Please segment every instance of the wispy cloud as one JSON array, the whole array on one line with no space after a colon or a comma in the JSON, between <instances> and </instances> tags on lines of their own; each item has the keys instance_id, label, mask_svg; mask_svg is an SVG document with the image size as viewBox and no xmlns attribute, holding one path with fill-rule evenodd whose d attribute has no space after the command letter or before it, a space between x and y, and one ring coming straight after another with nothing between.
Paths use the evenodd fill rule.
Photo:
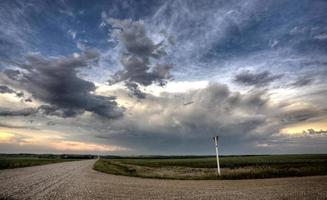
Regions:
<instances>
[{"instance_id":1,"label":"wispy cloud","mask_svg":"<svg viewBox=\"0 0 327 200\"><path fill-rule=\"evenodd\" d=\"M281 78L283 76L281 75L272 75L269 71L265 71L257 73L252 72L248 71L242 71L242 72L236 75L234 79L235 82L241 84L251 86L256 86L258 87L265 86L276 80Z\"/></svg>"}]
</instances>

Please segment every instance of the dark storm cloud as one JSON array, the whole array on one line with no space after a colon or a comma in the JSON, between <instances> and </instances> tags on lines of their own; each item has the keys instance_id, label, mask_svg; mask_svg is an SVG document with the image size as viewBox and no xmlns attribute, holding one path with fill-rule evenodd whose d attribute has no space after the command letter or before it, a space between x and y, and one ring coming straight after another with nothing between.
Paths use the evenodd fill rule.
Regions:
<instances>
[{"instance_id":1,"label":"dark storm cloud","mask_svg":"<svg viewBox=\"0 0 327 200\"><path fill-rule=\"evenodd\" d=\"M266 93L261 92L242 94L230 91L228 86L217 83L213 83L203 89L192 90L188 93L180 93L179 95L168 93L158 97L148 94L146 99L142 100L142 109L138 110L138 103L134 106L128 109L132 115L126 115L123 119L113 122L110 127L106 128L98 124L96 128L103 127L103 130L98 130L98 136L102 138L107 138L121 145L125 145L139 150L146 149L154 152L163 150L165 148L172 152L176 151L180 152L190 148L183 146L177 146L182 143L190 145L198 143L207 143L213 135L219 134L223 139L230 138L228 143L232 143L247 137L265 124L267 118L266 114L267 104L266 106L267 97ZM184 106L186 95L194 103ZM93 124L92 122L87 124Z\"/></svg>"},{"instance_id":2,"label":"dark storm cloud","mask_svg":"<svg viewBox=\"0 0 327 200\"><path fill-rule=\"evenodd\" d=\"M113 27L112 38L117 39L124 49L121 59L121 63L124 69L115 73L108 82L112 84L123 81L131 82L126 85L131 86L131 83L135 83L145 86L151 85L152 83L156 83L162 86L171 78L170 71L173 65L169 64L162 64L158 61L162 56L166 54L165 49L165 41L162 41L156 44L147 36L145 26L142 21L121 20L111 19L112 18L106 19L106 15L103 15L104 20ZM135 85L132 87L127 87L135 94ZM154 60L159 62L154 63Z\"/></svg>"},{"instance_id":3,"label":"dark storm cloud","mask_svg":"<svg viewBox=\"0 0 327 200\"><path fill-rule=\"evenodd\" d=\"M26 101L24 102L30 102L34 101L30 98L28 98L24 100Z\"/></svg>"},{"instance_id":4,"label":"dark storm cloud","mask_svg":"<svg viewBox=\"0 0 327 200\"><path fill-rule=\"evenodd\" d=\"M288 111L283 112L280 117L281 121L287 124L290 124L308 120L321 115L326 114L326 111L322 110L318 110L315 108L306 108L304 109L299 109Z\"/></svg>"},{"instance_id":5,"label":"dark storm cloud","mask_svg":"<svg viewBox=\"0 0 327 200\"><path fill-rule=\"evenodd\" d=\"M318 131L313 129L308 129L305 131L304 129L303 134L327 134L327 130L322 130Z\"/></svg>"},{"instance_id":6,"label":"dark storm cloud","mask_svg":"<svg viewBox=\"0 0 327 200\"><path fill-rule=\"evenodd\" d=\"M13 80L17 80L22 77L20 76L22 75L20 71L18 70L8 69L10 70L6 70L2 73L4 74L9 78Z\"/></svg>"},{"instance_id":7,"label":"dark storm cloud","mask_svg":"<svg viewBox=\"0 0 327 200\"><path fill-rule=\"evenodd\" d=\"M40 129L34 127L28 126L21 126L13 125L5 123L0 122L0 127L7 128L23 129L27 129L38 130Z\"/></svg>"},{"instance_id":8,"label":"dark storm cloud","mask_svg":"<svg viewBox=\"0 0 327 200\"><path fill-rule=\"evenodd\" d=\"M125 82L125 86L132 92L132 96L133 95L140 99L144 99L146 97L146 93L142 92L139 88L139 87L136 83L132 82Z\"/></svg>"},{"instance_id":9,"label":"dark storm cloud","mask_svg":"<svg viewBox=\"0 0 327 200\"><path fill-rule=\"evenodd\" d=\"M18 110L10 110L6 108L4 109L0 109L0 116L5 116L3 117L10 116L28 116L33 115L37 113L48 116L56 116L65 118L68 117L73 117L79 114L83 113L83 110L76 110L68 108L62 108L55 106L46 105L42 105L36 108L26 108Z\"/></svg>"},{"instance_id":10,"label":"dark storm cloud","mask_svg":"<svg viewBox=\"0 0 327 200\"><path fill-rule=\"evenodd\" d=\"M63 108L57 107L59 106L41 105L38 109L37 108L38 112L44 115L51 116L57 116L65 118L68 117L73 117L79 114L82 114L84 110L80 109Z\"/></svg>"},{"instance_id":11,"label":"dark storm cloud","mask_svg":"<svg viewBox=\"0 0 327 200\"><path fill-rule=\"evenodd\" d=\"M305 122L312 122L327 117L327 112L320 106L312 105L299 106L297 101L293 102L288 101L281 105L275 103L268 90L251 90L243 93L231 91L227 85L216 83L212 83L204 88L182 93L164 93L159 96L154 96L148 93L146 98L139 102L131 98L126 99L128 95L127 91L120 91L121 95L117 93L117 98L122 98L134 106L128 108L129 115L110 124L110 127L102 125L93 121L86 124L97 124L93 126L97 131L97 136L101 138L108 138L108 140L117 144L130 147L136 151L149 154L162 152L171 153L177 152L184 153L190 153L209 152L205 148L211 145L211 137L215 135L219 135L221 139L224 151L225 150L238 152L234 149L254 149L274 140L275 135L278 135L283 128ZM185 107L185 102L192 102ZM251 148L245 146L252 145ZM278 139L282 140L282 136Z\"/></svg>"},{"instance_id":12,"label":"dark storm cloud","mask_svg":"<svg viewBox=\"0 0 327 200\"><path fill-rule=\"evenodd\" d=\"M93 94L96 88L94 83L80 78L77 74L79 69L85 68L97 60L98 56L98 53L93 51L87 51L78 56L72 57L50 58L52 59L45 58L39 55L31 55L27 56L27 62L17 64L18 70L6 69L2 75L2 82L6 82L8 85L12 84L13 86L24 90L30 93L33 98L40 100L47 104L37 109L39 111L48 115L56 115L64 117L71 117L86 111L94 113L107 118L116 118L122 116L124 110L118 106L114 97L104 97Z\"/></svg>"},{"instance_id":13,"label":"dark storm cloud","mask_svg":"<svg viewBox=\"0 0 327 200\"><path fill-rule=\"evenodd\" d=\"M36 109L32 108L28 108L17 110L8 110L7 108L3 109L5 108L0 108L0 116L5 116L3 117L12 116L28 116L36 113L37 111Z\"/></svg>"},{"instance_id":14,"label":"dark storm cloud","mask_svg":"<svg viewBox=\"0 0 327 200\"><path fill-rule=\"evenodd\" d=\"M22 92L18 92L9 87L5 85L0 85L0 93L5 94L3 93L16 94L17 97L23 97L24 95L24 93Z\"/></svg>"},{"instance_id":15,"label":"dark storm cloud","mask_svg":"<svg viewBox=\"0 0 327 200\"><path fill-rule=\"evenodd\" d=\"M0 85L0 93L15 93L15 90L12 89L7 86L3 85Z\"/></svg>"},{"instance_id":16,"label":"dark storm cloud","mask_svg":"<svg viewBox=\"0 0 327 200\"><path fill-rule=\"evenodd\" d=\"M274 75L269 72L270 71L265 71L257 73L246 70L247 71L243 71L235 76L234 81L238 83L243 85L254 86L260 87L265 86L276 80L281 78L283 76L281 75Z\"/></svg>"}]
</instances>

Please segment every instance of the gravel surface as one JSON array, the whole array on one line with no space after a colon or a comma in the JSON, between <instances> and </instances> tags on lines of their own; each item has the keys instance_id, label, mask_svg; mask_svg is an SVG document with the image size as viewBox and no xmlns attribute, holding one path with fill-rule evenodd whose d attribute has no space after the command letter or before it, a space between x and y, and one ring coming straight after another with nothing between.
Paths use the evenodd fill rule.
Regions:
<instances>
[{"instance_id":1,"label":"gravel surface","mask_svg":"<svg viewBox=\"0 0 327 200\"><path fill-rule=\"evenodd\" d=\"M98 172L92 169L95 160L87 160L62 163L16 169L0 170L0 200L3 199L170 199L233 199L327 199L327 176L288 178L262 179L254 180L203 180L193 181L171 180L146 179L111 175Z\"/></svg>"}]
</instances>

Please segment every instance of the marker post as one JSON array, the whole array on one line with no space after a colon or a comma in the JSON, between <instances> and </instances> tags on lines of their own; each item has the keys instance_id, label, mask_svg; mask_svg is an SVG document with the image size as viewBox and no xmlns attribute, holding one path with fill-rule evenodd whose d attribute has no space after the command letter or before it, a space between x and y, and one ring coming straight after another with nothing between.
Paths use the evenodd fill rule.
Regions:
<instances>
[{"instance_id":1,"label":"marker post","mask_svg":"<svg viewBox=\"0 0 327 200\"><path fill-rule=\"evenodd\" d=\"M217 171L219 177L221 175L220 168L219 160L218 149L218 136L214 136L216 137L213 137L215 144L216 152L217 166Z\"/></svg>"}]
</instances>

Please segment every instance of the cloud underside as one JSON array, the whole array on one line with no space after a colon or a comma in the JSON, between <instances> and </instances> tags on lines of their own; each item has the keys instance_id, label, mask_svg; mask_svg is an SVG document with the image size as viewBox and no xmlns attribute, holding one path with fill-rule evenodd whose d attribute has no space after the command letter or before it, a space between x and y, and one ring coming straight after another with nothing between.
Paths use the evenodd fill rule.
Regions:
<instances>
[{"instance_id":1,"label":"cloud underside","mask_svg":"<svg viewBox=\"0 0 327 200\"><path fill-rule=\"evenodd\" d=\"M322 111L317 107L313 105L308 105L300 107L294 107L295 103L288 103L274 104L266 91L251 91L246 93L232 92L227 85L216 83L210 83L207 88L194 90L183 93L165 93L160 96L154 96L148 93L146 98L140 102L135 101L124 90L116 91L117 101L121 100L126 103L127 112L124 118L112 122L109 128L91 120L91 123L95 123L98 132L97 136L101 138L106 138L119 144L129 146L139 150L164 151L164 148L173 148L167 151L175 152L174 150L179 151L187 149L186 144L194 145L198 142L201 147L211 141L210 138L215 135L221 136L224 145L229 146L240 145L241 143L250 144L255 148L256 143L272 141L279 135L282 128L302 122L320 120L326 116L326 111Z\"/></svg>"},{"instance_id":2,"label":"cloud underside","mask_svg":"<svg viewBox=\"0 0 327 200\"><path fill-rule=\"evenodd\" d=\"M105 14L103 17L106 23L107 23L114 28L111 37L117 40L122 48L122 53L120 62L124 69L115 72L109 80L109 84L114 84L120 82L125 82L126 87L132 92L132 94L139 98L145 98L145 93L142 93L137 85L148 86L154 83L164 86L171 77L170 72L172 65L167 63L160 63L160 59L166 54L165 48L167 44L164 39L160 43L156 44L147 36L144 22L141 21L121 20L107 18Z\"/></svg>"},{"instance_id":3,"label":"cloud underside","mask_svg":"<svg viewBox=\"0 0 327 200\"><path fill-rule=\"evenodd\" d=\"M0 111L1 116L10 116L19 115L26 116L30 114L39 113L50 115L54 115L62 117L72 117L87 111L108 118L117 118L123 116L123 108L119 107L116 102L114 97L106 97L92 94L96 88L94 84L81 78L77 75L80 69L87 67L97 60L98 56L97 52L91 51L87 51L76 57L73 56L47 59L39 55L27 55L26 62L17 64L17 69L6 69L0 75L1 82L10 86L27 92L31 94L33 98L45 103L37 108L30 108L16 111L4 110Z\"/></svg>"},{"instance_id":4,"label":"cloud underside","mask_svg":"<svg viewBox=\"0 0 327 200\"><path fill-rule=\"evenodd\" d=\"M282 77L282 75L272 75L269 71L265 71L257 73L249 71L242 71L242 72L236 75L234 79L235 82L241 84L251 86L258 86L256 87L266 86L270 84L272 82Z\"/></svg>"}]
</instances>

